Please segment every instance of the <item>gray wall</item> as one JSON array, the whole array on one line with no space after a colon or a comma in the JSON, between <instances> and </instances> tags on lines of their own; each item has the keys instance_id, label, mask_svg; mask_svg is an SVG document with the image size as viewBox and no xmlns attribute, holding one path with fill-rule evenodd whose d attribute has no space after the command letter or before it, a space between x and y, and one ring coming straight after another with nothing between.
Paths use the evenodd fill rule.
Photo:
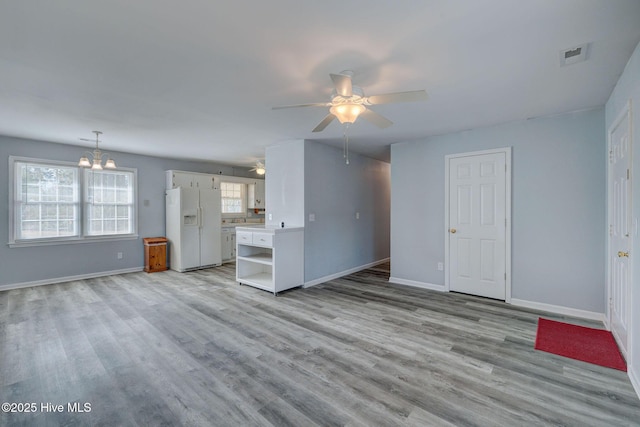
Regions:
<instances>
[{"instance_id":1,"label":"gray wall","mask_svg":"<svg viewBox=\"0 0 640 427\"><path fill-rule=\"evenodd\" d=\"M606 130L610 129L627 102L631 99L632 105L632 186L632 218L638 222L640 215L640 72L640 43L636 48L606 105ZM632 265L631 302L629 306L631 310L631 320L628 331L631 338L628 359L628 372L640 396L640 279L640 255L640 240L636 229L633 235L631 254Z\"/></svg>"},{"instance_id":2,"label":"gray wall","mask_svg":"<svg viewBox=\"0 0 640 427\"><path fill-rule=\"evenodd\" d=\"M604 109L595 110L516 122L493 127L434 137L419 141L394 144L391 149L392 168L391 239L392 277L408 281L444 286L444 272L437 270L437 263L444 260L445 220L444 216L445 166L444 155L512 146L512 299L555 305L600 313L604 312L605 293L606 151L604 124Z\"/></svg>"},{"instance_id":3,"label":"gray wall","mask_svg":"<svg viewBox=\"0 0 640 427\"><path fill-rule=\"evenodd\" d=\"M390 197L390 168L389 164L352 153L349 166L345 164L341 149L311 141L298 140L285 142L266 149L266 180L267 222L277 226L283 220L286 226L304 226L305 230L305 283L316 284L329 277L370 264L389 257ZM309 214L315 215L315 221L309 221ZM356 212L360 213L360 218L356 220ZM269 214L273 216L272 220L267 219Z\"/></svg>"},{"instance_id":4,"label":"gray wall","mask_svg":"<svg viewBox=\"0 0 640 427\"><path fill-rule=\"evenodd\" d=\"M138 239L116 241L13 248L6 246L9 240L8 229L9 214L8 191L9 187L8 166L9 155L64 161L77 161L83 150L82 147L15 138L0 135L0 217L0 286L44 281L53 283L56 279L77 276L91 275L110 271L143 268L143 237L163 236L165 232L164 194L165 186L165 170L173 169L209 173L221 173L227 175L252 176L246 168L239 168L207 162L196 162L182 161L115 152L111 152L119 167L135 167L138 171ZM123 252L123 258L118 260L116 256L117 252ZM148 206L144 205L143 200L148 200Z\"/></svg>"},{"instance_id":5,"label":"gray wall","mask_svg":"<svg viewBox=\"0 0 640 427\"><path fill-rule=\"evenodd\" d=\"M390 165L386 163L352 153L350 155L350 165L345 165L342 150L328 145L306 141L304 153L305 163L305 281L307 282L333 274L362 266L389 257L390 225ZM309 222L309 214L315 215L315 221ZM360 219L355 219L358 212Z\"/></svg>"}]
</instances>

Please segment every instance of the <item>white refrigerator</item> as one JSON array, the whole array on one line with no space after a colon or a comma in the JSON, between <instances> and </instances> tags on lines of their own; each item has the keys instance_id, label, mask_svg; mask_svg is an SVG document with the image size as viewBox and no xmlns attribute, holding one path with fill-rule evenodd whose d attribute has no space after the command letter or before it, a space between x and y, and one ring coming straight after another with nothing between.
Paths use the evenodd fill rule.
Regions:
<instances>
[{"instance_id":1,"label":"white refrigerator","mask_svg":"<svg viewBox=\"0 0 640 427\"><path fill-rule=\"evenodd\" d=\"M166 190L166 236L169 242L169 263L171 269L181 272L189 270L213 266L221 264L221 197L219 189L204 189L179 187L172 189Z\"/></svg>"}]
</instances>

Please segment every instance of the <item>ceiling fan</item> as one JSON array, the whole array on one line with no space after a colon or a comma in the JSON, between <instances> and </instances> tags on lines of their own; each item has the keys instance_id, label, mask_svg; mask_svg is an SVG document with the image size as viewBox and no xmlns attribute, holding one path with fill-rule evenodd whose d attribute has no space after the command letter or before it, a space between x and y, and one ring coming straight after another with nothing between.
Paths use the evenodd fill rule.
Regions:
<instances>
[{"instance_id":1,"label":"ceiling fan","mask_svg":"<svg viewBox=\"0 0 640 427\"><path fill-rule=\"evenodd\" d=\"M266 173L266 169L264 163L258 160L256 163L254 168L249 170L251 173L251 171L255 171L257 175L263 175Z\"/></svg>"},{"instance_id":2,"label":"ceiling fan","mask_svg":"<svg viewBox=\"0 0 640 427\"><path fill-rule=\"evenodd\" d=\"M423 101L427 99L427 94L425 90L420 90L404 92L398 92L379 95L365 96L361 87L352 84L353 71L346 70L336 74L329 74L335 86L329 102L323 102L272 107L272 109L279 109L305 107L329 107L329 113L312 131L319 132L323 130L336 118L343 124L353 124L357 118L361 117L381 128L389 127L393 122L368 108L368 106L403 102Z\"/></svg>"}]
</instances>

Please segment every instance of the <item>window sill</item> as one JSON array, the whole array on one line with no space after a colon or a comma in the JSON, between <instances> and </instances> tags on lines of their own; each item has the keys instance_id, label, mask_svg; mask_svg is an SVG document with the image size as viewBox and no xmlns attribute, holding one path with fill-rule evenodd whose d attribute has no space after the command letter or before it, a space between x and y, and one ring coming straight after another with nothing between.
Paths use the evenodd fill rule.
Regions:
<instances>
[{"instance_id":1,"label":"window sill","mask_svg":"<svg viewBox=\"0 0 640 427\"><path fill-rule=\"evenodd\" d=\"M9 242L8 245L11 248L46 246L92 243L128 240L136 240L139 236L136 234L128 234L126 235L100 236L93 237L73 238L60 239L40 240Z\"/></svg>"}]
</instances>

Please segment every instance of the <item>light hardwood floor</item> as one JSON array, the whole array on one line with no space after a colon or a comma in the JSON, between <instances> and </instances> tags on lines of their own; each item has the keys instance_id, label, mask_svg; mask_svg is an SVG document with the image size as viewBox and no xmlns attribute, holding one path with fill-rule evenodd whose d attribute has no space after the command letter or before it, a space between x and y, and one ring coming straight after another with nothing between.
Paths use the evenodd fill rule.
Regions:
<instances>
[{"instance_id":1,"label":"light hardwood floor","mask_svg":"<svg viewBox=\"0 0 640 427\"><path fill-rule=\"evenodd\" d=\"M452 293L441 293L387 284L389 266L371 269L307 289L294 289L277 296L235 283L234 264L188 273L137 273L0 292L0 402L36 402L39 411L30 414L0 413L0 425L281 426L397 426L539 426L543 425L594 426L640 425L640 402L625 373L533 350L538 316L567 319L490 300ZM91 403L91 412L68 413L68 402ZM41 403L64 404L63 413L41 412Z\"/></svg>"}]
</instances>

